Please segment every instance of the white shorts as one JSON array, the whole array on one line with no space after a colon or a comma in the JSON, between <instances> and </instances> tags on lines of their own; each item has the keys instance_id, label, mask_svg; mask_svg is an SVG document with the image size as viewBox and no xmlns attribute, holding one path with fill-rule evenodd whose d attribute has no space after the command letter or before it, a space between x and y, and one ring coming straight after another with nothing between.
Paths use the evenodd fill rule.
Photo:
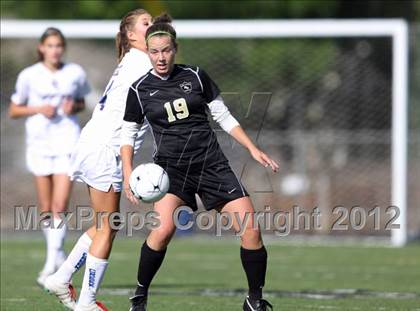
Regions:
<instances>
[{"instance_id":1,"label":"white shorts","mask_svg":"<svg viewBox=\"0 0 420 311\"><path fill-rule=\"evenodd\" d=\"M108 192L112 186L115 192L121 192L122 186L122 166L119 154L114 151L111 146L104 145L92 146L83 142L79 142L76 147L71 157L69 175L72 180L83 182L96 189L101 191Z\"/></svg>"},{"instance_id":2,"label":"white shorts","mask_svg":"<svg viewBox=\"0 0 420 311\"><path fill-rule=\"evenodd\" d=\"M70 166L70 154L53 156L43 155L35 153L27 149L26 156L26 162L28 170L36 176L47 176L57 174L67 174Z\"/></svg>"}]
</instances>

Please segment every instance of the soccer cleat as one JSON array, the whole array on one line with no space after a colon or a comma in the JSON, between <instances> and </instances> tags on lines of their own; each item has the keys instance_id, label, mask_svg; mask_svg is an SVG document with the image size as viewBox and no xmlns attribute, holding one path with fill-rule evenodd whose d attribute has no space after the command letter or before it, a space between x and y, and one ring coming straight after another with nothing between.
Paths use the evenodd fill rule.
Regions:
<instances>
[{"instance_id":1,"label":"soccer cleat","mask_svg":"<svg viewBox=\"0 0 420 311\"><path fill-rule=\"evenodd\" d=\"M87 306L83 306L78 304L74 310L77 311L108 311L108 310L105 306L105 305L100 302L96 301L96 302L91 304Z\"/></svg>"},{"instance_id":2,"label":"soccer cleat","mask_svg":"<svg viewBox=\"0 0 420 311\"><path fill-rule=\"evenodd\" d=\"M247 296L244 302L243 307L243 311L262 311L273 310L273 306L266 300L262 299L258 299L254 300L255 299L250 299L249 296Z\"/></svg>"},{"instance_id":3,"label":"soccer cleat","mask_svg":"<svg viewBox=\"0 0 420 311\"><path fill-rule=\"evenodd\" d=\"M41 273L40 271L36 280L37 283L40 287L45 288L45 282L48 277L54 273L54 271L46 271L42 270Z\"/></svg>"},{"instance_id":4,"label":"soccer cleat","mask_svg":"<svg viewBox=\"0 0 420 311\"><path fill-rule=\"evenodd\" d=\"M147 296L141 295L136 295L130 298L131 304L129 311L146 311L147 301Z\"/></svg>"},{"instance_id":5,"label":"soccer cleat","mask_svg":"<svg viewBox=\"0 0 420 311\"><path fill-rule=\"evenodd\" d=\"M46 290L50 293L56 296L63 305L70 310L74 310L76 306L76 295L77 297L76 291L73 286L69 283L62 283L56 280L52 274L46 280L44 285Z\"/></svg>"}]
</instances>

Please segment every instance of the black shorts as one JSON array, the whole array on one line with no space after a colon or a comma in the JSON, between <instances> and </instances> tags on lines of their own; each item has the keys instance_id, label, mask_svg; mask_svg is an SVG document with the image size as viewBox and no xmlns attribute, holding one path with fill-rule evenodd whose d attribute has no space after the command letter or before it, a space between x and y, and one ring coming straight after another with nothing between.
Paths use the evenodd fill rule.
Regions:
<instances>
[{"instance_id":1,"label":"black shorts","mask_svg":"<svg viewBox=\"0 0 420 311\"><path fill-rule=\"evenodd\" d=\"M168 192L177 196L183 200L185 204L195 211L197 210L197 205L195 195L197 193L201 199L206 210L219 209L229 202L236 199L249 195L229 165L228 161L213 163L209 165L197 164L185 165L187 164L172 164L168 162L160 162L155 162L167 171L170 182L170 186Z\"/></svg>"}]
</instances>

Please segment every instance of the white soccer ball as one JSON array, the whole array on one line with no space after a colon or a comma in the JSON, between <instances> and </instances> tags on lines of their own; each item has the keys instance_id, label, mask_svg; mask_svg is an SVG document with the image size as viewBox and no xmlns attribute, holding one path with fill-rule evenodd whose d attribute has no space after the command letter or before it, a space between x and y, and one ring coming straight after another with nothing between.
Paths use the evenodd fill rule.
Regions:
<instances>
[{"instance_id":1,"label":"white soccer ball","mask_svg":"<svg viewBox=\"0 0 420 311\"><path fill-rule=\"evenodd\" d=\"M141 200L146 203L154 202L160 200L167 192L169 188L169 179L168 175L164 169L158 165L153 163L145 163L147 164L142 164L136 167L132 172L129 179L129 183L131 190L135 197Z\"/></svg>"}]
</instances>

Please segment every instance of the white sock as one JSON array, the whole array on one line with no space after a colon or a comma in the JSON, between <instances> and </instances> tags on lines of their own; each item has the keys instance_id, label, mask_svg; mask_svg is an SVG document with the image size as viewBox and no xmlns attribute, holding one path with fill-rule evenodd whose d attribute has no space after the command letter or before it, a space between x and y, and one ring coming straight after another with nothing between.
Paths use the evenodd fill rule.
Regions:
<instances>
[{"instance_id":1,"label":"white sock","mask_svg":"<svg viewBox=\"0 0 420 311\"><path fill-rule=\"evenodd\" d=\"M63 250L59 250L57 254L55 262L56 264L56 269L58 270L59 266L60 268L61 266L65 261L67 257L67 256L64 250L62 249Z\"/></svg>"},{"instance_id":2,"label":"white sock","mask_svg":"<svg viewBox=\"0 0 420 311\"><path fill-rule=\"evenodd\" d=\"M64 239L66 235L67 228L65 223L59 229L58 227L61 222L61 218L54 218L52 224L54 228L46 228L44 232L47 236L47 256L43 271L48 272L46 273L51 273L55 272L58 262L65 251L63 249Z\"/></svg>"},{"instance_id":3,"label":"white sock","mask_svg":"<svg viewBox=\"0 0 420 311\"><path fill-rule=\"evenodd\" d=\"M54 229L50 230L51 239L53 246L56 248L57 252L56 256L57 255L56 259L58 259L59 255L65 254L63 247L64 246L64 242L66 235L67 231L67 227L66 223L63 222L63 226L62 224L60 228L58 228L62 222L61 218L54 218Z\"/></svg>"},{"instance_id":4,"label":"white sock","mask_svg":"<svg viewBox=\"0 0 420 311\"><path fill-rule=\"evenodd\" d=\"M89 248L92 242L92 240L86 232L78 239L78 240L70 253L67 258L57 271L54 276L64 283L68 283L71 279L73 274L79 270L85 263Z\"/></svg>"},{"instance_id":5,"label":"white sock","mask_svg":"<svg viewBox=\"0 0 420 311\"><path fill-rule=\"evenodd\" d=\"M46 259L41 273L44 273L49 274L54 272L55 270L55 255L51 246L50 232L51 228L49 227L43 227L42 229L46 242Z\"/></svg>"},{"instance_id":6,"label":"white sock","mask_svg":"<svg viewBox=\"0 0 420 311\"><path fill-rule=\"evenodd\" d=\"M78 304L83 306L87 306L96 302L96 295L105 273L108 263L107 259L100 259L88 253L86 261L86 266L84 275L82 288L80 294Z\"/></svg>"}]
</instances>

